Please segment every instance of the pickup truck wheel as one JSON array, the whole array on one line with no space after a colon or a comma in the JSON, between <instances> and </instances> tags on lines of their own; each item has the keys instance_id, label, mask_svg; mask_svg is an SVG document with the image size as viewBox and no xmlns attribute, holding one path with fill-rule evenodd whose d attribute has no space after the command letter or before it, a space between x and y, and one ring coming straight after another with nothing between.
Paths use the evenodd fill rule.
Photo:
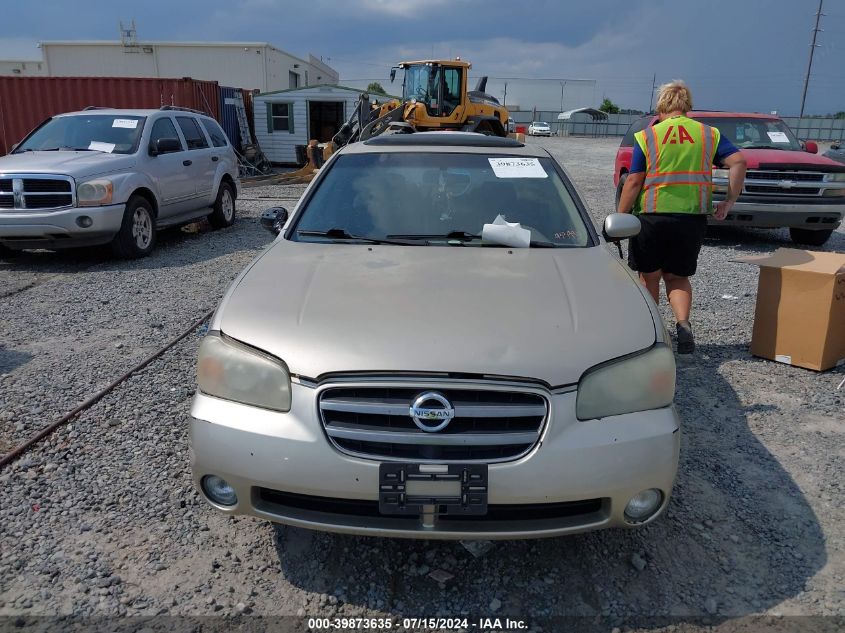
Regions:
<instances>
[{"instance_id":1,"label":"pickup truck wheel","mask_svg":"<svg viewBox=\"0 0 845 633\"><path fill-rule=\"evenodd\" d=\"M627 179L627 173L620 175L618 185L616 190L615 201L615 207L613 211L616 212L619 207L619 203L624 186Z\"/></svg>"},{"instance_id":2,"label":"pickup truck wheel","mask_svg":"<svg viewBox=\"0 0 845 633\"><path fill-rule=\"evenodd\" d=\"M127 202L120 230L112 242L112 249L115 255L122 258L131 259L144 257L150 254L154 248L156 240L156 231L154 215L151 204L144 198L140 196L133 196Z\"/></svg>"},{"instance_id":3,"label":"pickup truck wheel","mask_svg":"<svg viewBox=\"0 0 845 633\"><path fill-rule=\"evenodd\" d=\"M793 242L804 245L819 246L823 245L833 233L833 229L820 230L816 230L796 228L790 228L790 236Z\"/></svg>"},{"instance_id":4,"label":"pickup truck wheel","mask_svg":"<svg viewBox=\"0 0 845 633\"><path fill-rule=\"evenodd\" d=\"M229 227L234 223L235 217L235 194L231 185L226 182L221 182L216 201L215 202L212 213L208 215L209 222L214 229L219 229Z\"/></svg>"}]
</instances>

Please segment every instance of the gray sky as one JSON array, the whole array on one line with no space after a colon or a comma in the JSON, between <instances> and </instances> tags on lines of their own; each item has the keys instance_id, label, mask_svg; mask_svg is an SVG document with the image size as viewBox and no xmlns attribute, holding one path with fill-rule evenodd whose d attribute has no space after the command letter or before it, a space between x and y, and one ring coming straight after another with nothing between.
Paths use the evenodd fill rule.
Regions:
<instances>
[{"instance_id":1,"label":"gray sky","mask_svg":"<svg viewBox=\"0 0 845 633\"><path fill-rule=\"evenodd\" d=\"M9 1L0 25L0 58L39 58L36 41L56 39L118 39L118 21L135 19L140 40L236 40L267 41L294 54L321 56L340 73L342 83L358 86L377 79L389 90L389 66L405 58L459 56L474 63L470 76L490 75L489 91L501 98L505 79L508 83L508 102L529 109L559 110L563 79L594 79L596 84L566 83L563 108L597 105L605 95L622 107L645 109L649 104L653 72L659 82L684 78L692 88L697 108L777 111L784 116L798 114L817 0L586 0L502 2L498 0L312 0L293 2L274 0L94 0L21 2ZM845 111L845 0L826 0L806 108L807 114Z\"/></svg>"}]
</instances>

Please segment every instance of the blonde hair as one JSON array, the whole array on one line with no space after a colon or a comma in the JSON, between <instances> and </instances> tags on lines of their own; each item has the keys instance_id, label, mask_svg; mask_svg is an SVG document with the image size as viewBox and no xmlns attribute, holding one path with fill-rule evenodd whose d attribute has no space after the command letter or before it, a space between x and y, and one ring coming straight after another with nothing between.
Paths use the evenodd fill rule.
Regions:
<instances>
[{"instance_id":1,"label":"blonde hair","mask_svg":"<svg viewBox=\"0 0 845 633\"><path fill-rule=\"evenodd\" d=\"M656 110L657 114L666 114L678 111L685 113L693 109L693 105L691 91L682 80L675 80L660 86L656 106Z\"/></svg>"}]
</instances>

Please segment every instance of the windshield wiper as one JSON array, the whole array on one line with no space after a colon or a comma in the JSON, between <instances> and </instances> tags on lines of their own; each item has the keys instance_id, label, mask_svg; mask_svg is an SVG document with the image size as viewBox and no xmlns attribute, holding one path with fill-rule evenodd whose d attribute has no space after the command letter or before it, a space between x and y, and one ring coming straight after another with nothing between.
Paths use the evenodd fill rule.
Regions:
<instances>
[{"instance_id":1,"label":"windshield wiper","mask_svg":"<svg viewBox=\"0 0 845 633\"><path fill-rule=\"evenodd\" d=\"M464 231L452 231L446 234L391 234L386 236L389 238L395 238L409 240L434 240L438 239L449 240L459 240L470 241L474 239L481 239L481 235L474 234Z\"/></svg>"},{"instance_id":2,"label":"windshield wiper","mask_svg":"<svg viewBox=\"0 0 845 633\"><path fill-rule=\"evenodd\" d=\"M403 240L382 239L353 235L341 228L332 228L325 231L309 230L299 230L295 233L299 236L310 237L323 237L337 241L342 240L356 241L374 244L414 245L415 242L408 240Z\"/></svg>"},{"instance_id":3,"label":"windshield wiper","mask_svg":"<svg viewBox=\"0 0 845 633\"><path fill-rule=\"evenodd\" d=\"M389 238L398 238L412 240L434 240L438 239L453 240L459 240L463 242L467 242L478 239L482 239L481 235L471 233L464 231L453 231L446 234L442 234L438 235L434 234L429 235L411 234L393 234L386 236ZM530 240L530 247L543 248L556 248L559 246L554 243L542 240ZM505 245L494 243L489 243L484 246L497 246L504 247Z\"/></svg>"},{"instance_id":4,"label":"windshield wiper","mask_svg":"<svg viewBox=\"0 0 845 633\"><path fill-rule=\"evenodd\" d=\"M785 150L789 150L793 148L789 147L786 147L771 145L750 145L739 148L742 149L766 149Z\"/></svg>"}]
</instances>

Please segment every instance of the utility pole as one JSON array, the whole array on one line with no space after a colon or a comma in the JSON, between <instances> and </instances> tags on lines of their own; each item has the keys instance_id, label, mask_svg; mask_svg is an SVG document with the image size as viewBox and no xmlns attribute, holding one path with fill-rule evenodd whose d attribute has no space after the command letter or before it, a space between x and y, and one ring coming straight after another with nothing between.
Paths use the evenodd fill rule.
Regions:
<instances>
[{"instance_id":1,"label":"utility pole","mask_svg":"<svg viewBox=\"0 0 845 633\"><path fill-rule=\"evenodd\" d=\"M560 108L559 112L563 113L563 106L564 94L565 86L567 82L565 80L561 82L561 91L560 104Z\"/></svg>"},{"instance_id":2,"label":"utility pole","mask_svg":"<svg viewBox=\"0 0 845 633\"><path fill-rule=\"evenodd\" d=\"M504 88L503 105L506 106L507 106L507 83L505 80L504 84Z\"/></svg>"},{"instance_id":3,"label":"utility pole","mask_svg":"<svg viewBox=\"0 0 845 633\"><path fill-rule=\"evenodd\" d=\"M820 18L823 14L822 13L823 0L819 0L819 7L816 16L816 20L810 47L810 52L808 65L804 83L800 112L799 117L803 117L806 97L813 59L816 44L817 34L821 29L819 29Z\"/></svg>"},{"instance_id":4,"label":"utility pole","mask_svg":"<svg viewBox=\"0 0 845 633\"><path fill-rule=\"evenodd\" d=\"M650 100L649 105L647 112L652 112L653 104L654 93L656 85L656 73L654 73Z\"/></svg>"}]
</instances>

